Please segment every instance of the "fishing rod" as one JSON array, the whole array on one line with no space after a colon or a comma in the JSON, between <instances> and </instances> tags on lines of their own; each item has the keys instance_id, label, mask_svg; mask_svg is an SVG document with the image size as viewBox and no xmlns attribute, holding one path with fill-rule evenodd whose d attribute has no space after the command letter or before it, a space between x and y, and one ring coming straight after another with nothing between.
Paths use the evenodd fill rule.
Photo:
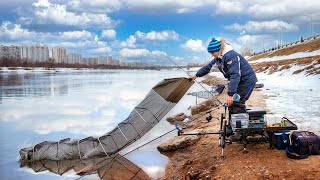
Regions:
<instances>
[{"instance_id":1,"label":"fishing rod","mask_svg":"<svg viewBox=\"0 0 320 180\"><path fill-rule=\"evenodd\" d=\"M119 156L123 157L143 147L160 138L176 130L179 130L179 127L175 126L175 128L155 138L137 147L130 151L125 153L126 154L122 154L122 155L118 153ZM97 174L98 172L99 171L95 170L94 171L82 174L83 175L79 175L81 176L75 180L79 180L86 176L94 174ZM118 159L118 156L116 156L111 159L114 160ZM181 133L181 130L180 131Z\"/></svg>"},{"instance_id":2,"label":"fishing rod","mask_svg":"<svg viewBox=\"0 0 320 180\"><path fill-rule=\"evenodd\" d=\"M192 76L186 71L175 62L170 58L167 56L163 54L160 54L164 57L170 61L183 71L190 77L191 80ZM206 89L202 84L195 80L193 80L197 83L206 91L213 97L215 96L212 92ZM236 93L233 96L233 101L237 102L238 101L240 100L240 95ZM224 103L223 103L218 99L216 99L220 105L221 105L225 108L229 107Z\"/></svg>"}]
</instances>

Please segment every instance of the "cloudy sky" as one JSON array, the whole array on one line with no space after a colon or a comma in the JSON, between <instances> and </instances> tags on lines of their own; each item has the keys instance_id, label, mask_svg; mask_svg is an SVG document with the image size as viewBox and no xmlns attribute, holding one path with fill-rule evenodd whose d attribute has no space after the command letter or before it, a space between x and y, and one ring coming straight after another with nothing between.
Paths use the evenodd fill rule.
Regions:
<instances>
[{"instance_id":1,"label":"cloudy sky","mask_svg":"<svg viewBox=\"0 0 320 180\"><path fill-rule=\"evenodd\" d=\"M271 47L280 43L284 44L298 40L301 36L308 37L312 34L320 34L320 15L319 11L320 1L309 0L208 0L92 0L12 0L8 1L0 1L0 44L9 45L13 44L18 45L42 44L50 47L61 46L66 48L68 53L79 53L86 57L110 55L115 58L128 61L135 60L141 60L153 63L169 63L163 55L168 56L179 63L201 63L210 59L210 55L206 51L206 46L212 37L223 38L238 51L244 47L249 47L257 52Z\"/></svg>"}]
</instances>

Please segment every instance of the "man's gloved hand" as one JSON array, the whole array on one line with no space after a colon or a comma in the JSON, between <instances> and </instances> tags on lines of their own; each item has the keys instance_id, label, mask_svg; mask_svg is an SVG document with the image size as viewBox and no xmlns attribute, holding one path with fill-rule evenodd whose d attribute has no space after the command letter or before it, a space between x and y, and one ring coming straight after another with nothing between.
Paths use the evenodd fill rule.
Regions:
<instances>
[{"instance_id":1,"label":"man's gloved hand","mask_svg":"<svg viewBox=\"0 0 320 180\"><path fill-rule=\"evenodd\" d=\"M231 106L233 102L233 97L231 96L227 96L226 103L228 106Z\"/></svg>"},{"instance_id":2,"label":"man's gloved hand","mask_svg":"<svg viewBox=\"0 0 320 180\"><path fill-rule=\"evenodd\" d=\"M194 82L197 77L198 76L193 75L195 76L192 76L190 79L189 77L190 81Z\"/></svg>"}]
</instances>

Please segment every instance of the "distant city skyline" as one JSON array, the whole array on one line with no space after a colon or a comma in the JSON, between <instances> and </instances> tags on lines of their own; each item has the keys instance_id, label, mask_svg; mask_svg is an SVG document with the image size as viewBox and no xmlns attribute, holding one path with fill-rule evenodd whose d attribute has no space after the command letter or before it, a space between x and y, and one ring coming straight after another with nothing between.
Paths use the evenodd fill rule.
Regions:
<instances>
[{"instance_id":1,"label":"distant city skyline","mask_svg":"<svg viewBox=\"0 0 320 180\"><path fill-rule=\"evenodd\" d=\"M207 44L213 36L218 39L223 38L238 51L245 47L251 47L255 53L265 49L269 49L278 45L296 41L304 37L320 34L320 14L318 10L320 6L320 1L308 0L288 0L278 1L274 0L264 1L216 0L203 0L199 1L189 0L168 0L164 1L144 0L134 0L130 1L118 0L99 1L85 0L72 0L68 1L54 0L11 0L10 2L0 1L0 44L7 45L26 45L35 44L46 45L50 49L61 45L68 52L80 54L84 57L113 56L113 58L129 62L137 60L154 64L171 64L163 56L169 57L181 65L191 63L202 63L212 58L206 51Z\"/></svg>"},{"instance_id":2,"label":"distant city skyline","mask_svg":"<svg viewBox=\"0 0 320 180\"><path fill-rule=\"evenodd\" d=\"M83 57L81 54L73 53L67 53L66 49L60 46L54 47L50 51L47 45L39 45L39 44L27 46L10 45L8 46L0 44L0 59L7 58L10 60L19 59L23 61L26 60L31 63L40 62L48 62L50 57L54 61L52 62L57 64L61 63L68 64L74 64L97 65L102 65L121 66L125 66L138 67L158 65L160 64L153 64L141 61L128 61L113 59L112 56Z\"/></svg>"}]
</instances>

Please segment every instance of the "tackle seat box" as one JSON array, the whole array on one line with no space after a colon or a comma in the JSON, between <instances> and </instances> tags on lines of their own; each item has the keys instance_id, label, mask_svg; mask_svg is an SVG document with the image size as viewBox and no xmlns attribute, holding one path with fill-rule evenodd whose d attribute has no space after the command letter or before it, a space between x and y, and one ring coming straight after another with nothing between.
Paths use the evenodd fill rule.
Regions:
<instances>
[{"instance_id":1,"label":"tackle seat box","mask_svg":"<svg viewBox=\"0 0 320 180\"><path fill-rule=\"evenodd\" d=\"M264 108L260 107L251 107L246 109L248 114L249 114L249 120L262 120L260 119L264 117L264 114L266 114L266 110Z\"/></svg>"},{"instance_id":2,"label":"tackle seat box","mask_svg":"<svg viewBox=\"0 0 320 180\"><path fill-rule=\"evenodd\" d=\"M237 120L239 124L240 123L238 128L248 128L249 122L249 115L246 113L239 113L237 114L231 114L231 124L232 128L236 128L237 126Z\"/></svg>"},{"instance_id":3,"label":"tackle seat box","mask_svg":"<svg viewBox=\"0 0 320 180\"><path fill-rule=\"evenodd\" d=\"M265 122L262 120L249 120L249 126L247 127L252 128L265 128L266 126Z\"/></svg>"}]
</instances>

